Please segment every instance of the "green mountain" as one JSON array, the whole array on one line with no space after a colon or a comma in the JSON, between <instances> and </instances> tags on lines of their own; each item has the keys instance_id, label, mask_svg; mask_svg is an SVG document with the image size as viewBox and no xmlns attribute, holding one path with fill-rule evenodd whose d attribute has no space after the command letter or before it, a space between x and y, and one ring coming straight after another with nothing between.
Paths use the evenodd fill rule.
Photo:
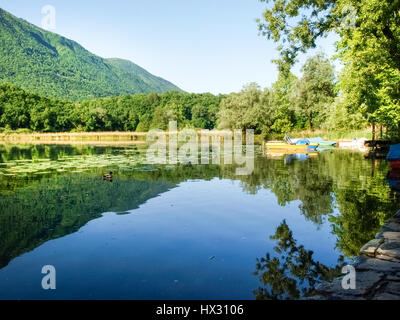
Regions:
<instances>
[{"instance_id":1,"label":"green mountain","mask_svg":"<svg viewBox=\"0 0 400 320\"><path fill-rule=\"evenodd\" d=\"M75 42L54 33L46 31L16 17L0 8L0 83L12 83L26 90L37 92L42 95L66 99L73 101L79 101L92 98L130 94L172 91L181 91L178 87L163 79L155 76L130 61L115 59L105 59L91 53Z\"/></svg>"}]
</instances>

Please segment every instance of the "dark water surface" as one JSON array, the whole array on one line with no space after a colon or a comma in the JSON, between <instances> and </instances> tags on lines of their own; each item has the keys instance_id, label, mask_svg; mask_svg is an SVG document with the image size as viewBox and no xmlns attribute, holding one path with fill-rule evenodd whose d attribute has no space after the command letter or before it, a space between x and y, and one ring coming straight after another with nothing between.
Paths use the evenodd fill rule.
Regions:
<instances>
[{"instance_id":1,"label":"dark water surface","mask_svg":"<svg viewBox=\"0 0 400 320\"><path fill-rule=\"evenodd\" d=\"M144 163L145 147L31 146L0 146L0 299L231 299L296 298L311 291L315 281L331 278L339 273L342 261L350 260L367 241L374 237L379 228L399 207L398 195L390 189L386 178L389 168L385 160L366 160L359 151L327 150L312 158L289 156L266 156L257 151L254 172L251 176L236 176L234 166L200 165L152 166ZM53 265L56 269L56 290L42 290L43 265ZM113 181L103 181L102 176L110 170L114 172Z\"/></svg>"}]
</instances>

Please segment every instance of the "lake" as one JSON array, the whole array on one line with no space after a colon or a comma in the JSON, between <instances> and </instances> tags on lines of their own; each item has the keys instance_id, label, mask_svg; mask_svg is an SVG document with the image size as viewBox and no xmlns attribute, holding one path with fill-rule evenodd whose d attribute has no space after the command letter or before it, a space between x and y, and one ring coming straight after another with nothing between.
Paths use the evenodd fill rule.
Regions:
<instances>
[{"instance_id":1,"label":"lake","mask_svg":"<svg viewBox=\"0 0 400 320\"><path fill-rule=\"evenodd\" d=\"M236 176L234 165L150 165L145 163L146 145L113 146L67 145L0 145L0 299L241 299L298 298L310 293L317 281L328 280L340 273L341 266L352 259L363 245L375 236L381 225L400 208L397 191L390 189L387 177L389 167L385 160L366 160L360 152L347 150L325 150L316 156L263 154L260 145L256 147L254 172L247 176ZM44 265L53 265L56 270L56 290L43 290L41 283L44 276L41 272ZM103 174L113 171L112 181L103 180Z\"/></svg>"}]
</instances>

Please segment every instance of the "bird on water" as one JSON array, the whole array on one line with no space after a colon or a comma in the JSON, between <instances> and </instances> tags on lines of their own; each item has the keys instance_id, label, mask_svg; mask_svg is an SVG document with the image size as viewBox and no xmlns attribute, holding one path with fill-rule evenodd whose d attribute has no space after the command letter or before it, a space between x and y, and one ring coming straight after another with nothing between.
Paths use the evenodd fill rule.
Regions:
<instances>
[{"instance_id":1,"label":"bird on water","mask_svg":"<svg viewBox=\"0 0 400 320\"><path fill-rule=\"evenodd\" d=\"M113 172L111 170L108 174L104 174L103 176L103 180L110 181L112 181L113 176Z\"/></svg>"}]
</instances>

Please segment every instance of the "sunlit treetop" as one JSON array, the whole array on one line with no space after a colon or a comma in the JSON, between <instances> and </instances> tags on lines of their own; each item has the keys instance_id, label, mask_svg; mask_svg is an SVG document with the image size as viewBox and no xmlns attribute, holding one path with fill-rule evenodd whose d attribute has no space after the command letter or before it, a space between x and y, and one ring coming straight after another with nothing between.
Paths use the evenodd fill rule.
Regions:
<instances>
[{"instance_id":1,"label":"sunlit treetop","mask_svg":"<svg viewBox=\"0 0 400 320\"><path fill-rule=\"evenodd\" d=\"M365 37L376 37L388 42L386 48L394 54L397 60L399 56L399 52L394 44L398 42L398 35L400 0L368 0L364 1L354 0L259 0L267 4L267 8L263 14L263 19L258 21L259 30L261 35L273 40L279 44L278 48L281 54L281 60L277 61L281 69L293 65L299 52L305 52L311 48L315 48L317 39L326 35L333 31L343 37L350 37L356 32L360 30Z\"/></svg>"}]
</instances>

